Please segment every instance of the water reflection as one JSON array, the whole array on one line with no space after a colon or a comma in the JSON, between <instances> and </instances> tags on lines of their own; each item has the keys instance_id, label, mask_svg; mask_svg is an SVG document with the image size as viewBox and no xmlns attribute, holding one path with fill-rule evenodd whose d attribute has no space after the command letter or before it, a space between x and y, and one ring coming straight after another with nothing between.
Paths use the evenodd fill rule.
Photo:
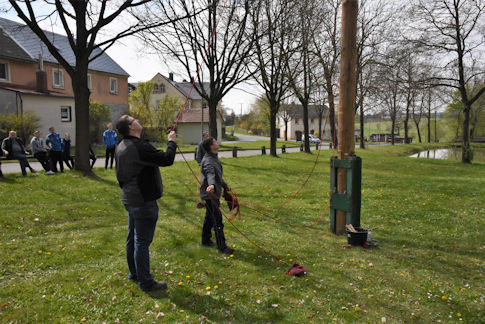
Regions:
<instances>
[{"instance_id":1,"label":"water reflection","mask_svg":"<svg viewBox=\"0 0 485 324\"><path fill-rule=\"evenodd\" d=\"M412 155L409 157L418 158L434 159L453 160L457 160L457 161L461 160L461 155L462 153L461 148L448 148L446 149L439 149L422 151L418 153ZM485 161L485 149L474 149L474 161L478 161L483 162Z\"/></svg>"}]
</instances>

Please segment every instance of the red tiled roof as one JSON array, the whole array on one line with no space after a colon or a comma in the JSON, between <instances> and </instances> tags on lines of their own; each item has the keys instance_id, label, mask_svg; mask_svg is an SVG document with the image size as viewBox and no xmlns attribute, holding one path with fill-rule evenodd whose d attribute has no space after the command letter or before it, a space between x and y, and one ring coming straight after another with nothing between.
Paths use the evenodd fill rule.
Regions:
<instances>
[{"instance_id":1,"label":"red tiled roof","mask_svg":"<svg viewBox=\"0 0 485 324\"><path fill-rule=\"evenodd\" d=\"M202 114L201 110L203 110L203 115L204 113L203 120L205 122L209 122L209 109L205 109L196 108L192 109L188 109L184 111L183 112L180 118L179 123L200 123L202 120Z\"/></svg>"}]
</instances>

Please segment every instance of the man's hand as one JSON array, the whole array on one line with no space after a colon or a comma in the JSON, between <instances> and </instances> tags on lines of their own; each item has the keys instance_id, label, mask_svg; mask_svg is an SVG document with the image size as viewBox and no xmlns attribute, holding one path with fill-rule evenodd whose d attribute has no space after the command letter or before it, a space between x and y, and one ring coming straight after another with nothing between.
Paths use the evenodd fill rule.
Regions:
<instances>
[{"instance_id":1,"label":"man's hand","mask_svg":"<svg viewBox=\"0 0 485 324\"><path fill-rule=\"evenodd\" d=\"M30 153L27 151L25 151L25 155L29 155Z\"/></svg>"},{"instance_id":2,"label":"man's hand","mask_svg":"<svg viewBox=\"0 0 485 324\"><path fill-rule=\"evenodd\" d=\"M214 189L215 189L214 185L211 185L206 188L206 192L213 193L214 193Z\"/></svg>"},{"instance_id":3,"label":"man's hand","mask_svg":"<svg viewBox=\"0 0 485 324\"><path fill-rule=\"evenodd\" d=\"M4 154L7 155L10 153L6 150L3 150Z\"/></svg>"},{"instance_id":4,"label":"man's hand","mask_svg":"<svg viewBox=\"0 0 485 324\"><path fill-rule=\"evenodd\" d=\"M171 131L168 135L168 141L174 141L175 143L176 139L176 133L173 131Z\"/></svg>"}]
</instances>

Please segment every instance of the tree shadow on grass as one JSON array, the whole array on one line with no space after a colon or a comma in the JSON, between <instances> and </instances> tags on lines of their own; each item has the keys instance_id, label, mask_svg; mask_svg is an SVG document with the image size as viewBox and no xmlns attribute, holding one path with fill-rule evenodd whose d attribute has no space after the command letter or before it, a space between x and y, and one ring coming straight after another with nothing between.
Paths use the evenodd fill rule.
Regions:
<instances>
[{"instance_id":1,"label":"tree shadow on grass","mask_svg":"<svg viewBox=\"0 0 485 324\"><path fill-rule=\"evenodd\" d=\"M187 287L178 287L168 292L157 292L147 293L152 299L169 299L171 303L176 305L176 310L179 311L183 310L187 314L193 313L202 318L202 315L209 320L217 322L231 320L239 322L246 322L277 321L282 320L282 315L274 312L267 312L257 316L251 315L241 310L237 305L233 306L224 301L222 297L217 298L212 295L203 295L195 293L195 292Z\"/></svg>"},{"instance_id":2,"label":"tree shadow on grass","mask_svg":"<svg viewBox=\"0 0 485 324\"><path fill-rule=\"evenodd\" d=\"M13 184L18 182L13 179L9 177L7 177L3 176L5 177L0 177L0 183L6 183Z\"/></svg>"}]
</instances>

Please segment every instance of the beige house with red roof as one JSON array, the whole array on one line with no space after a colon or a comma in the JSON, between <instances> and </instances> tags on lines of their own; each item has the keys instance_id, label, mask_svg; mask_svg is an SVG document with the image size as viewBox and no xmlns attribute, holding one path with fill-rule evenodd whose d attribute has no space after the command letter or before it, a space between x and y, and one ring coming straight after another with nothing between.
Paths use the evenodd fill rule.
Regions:
<instances>
[{"instance_id":1,"label":"beige house with red roof","mask_svg":"<svg viewBox=\"0 0 485 324\"><path fill-rule=\"evenodd\" d=\"M178 123L177 132L178 137L184 144L194 144L199 143L202 137L202 133L209 130L209 111L207 103L199 94L195 89L190 90L192 86L191 82L184 80L181 82L176 82L172 73L167 77L158 72L151 80L154 84L154 91L151 99L150 106L154 107L158 106L158 102L165 96L174 97L178 97L180 101L185 102L188 96L188 102ZM222 138L222 126L223 120L221 114L218 113L217 125L218 137L219 142ZM204 83L204 87L209 88L208 83ZM180 107L177 107L177 114L178 114Z\"/></svg>"}]
</instances>

